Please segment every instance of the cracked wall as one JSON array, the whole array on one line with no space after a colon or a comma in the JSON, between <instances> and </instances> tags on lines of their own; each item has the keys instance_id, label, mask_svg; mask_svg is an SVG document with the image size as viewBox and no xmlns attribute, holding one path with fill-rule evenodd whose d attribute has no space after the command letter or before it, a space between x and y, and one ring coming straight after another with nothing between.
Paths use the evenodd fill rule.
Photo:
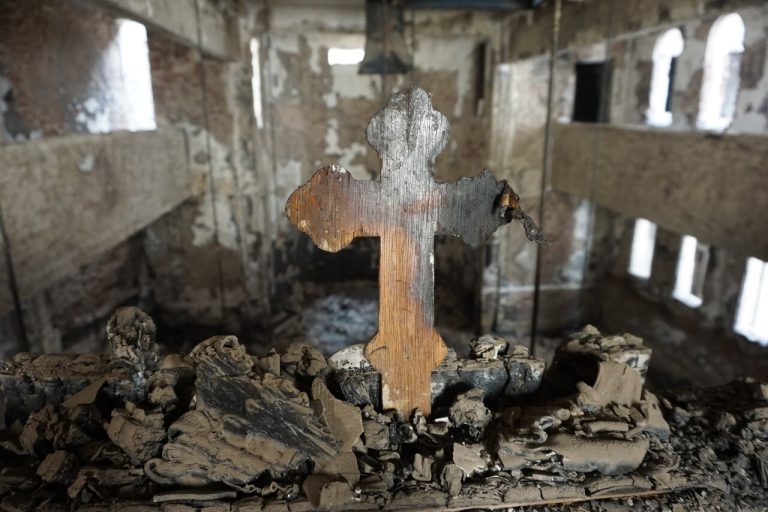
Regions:
<instances>
[{"instance_id":1,"label":"cracked wall","mask_svg":"<svg viewBox=\"0 0 768 512\"><path fill-rule=\"evenodd\" d=\"M765 374L765 349L732 332L746 255L714 246L710 251L702 306L695 310L672 298L681 234L658 228L651 280L641 281L626 273L634 220L555 191L544 185L547 213L543 222L545 234L557 241L543 251L540 327L569 328L570 321L591 321L610 331L629 331L646 338L646 342L659 352L652 378L660 385L679 386L723 383L736 376ZM707 37L713 23L722 13L738 12L746 23L746 41L740 69L740 85L733 122L727 133L766 133L766 66L765 35L768 31L768 11L762 2L660 2L652 0L625 3L606 0L582 4L565 4L554 76L553 120L568 123L573 109L576 62L611 60L613 69L609 110L610 124L644 127L650 89L653 49L658 37L671 27L680 27L686 46L677 61L671 103L674 122L668 130L683 131L695 130ZM505 94L506 101L497 101L501 116L520 114L515 124L494 132L494 155L510 173L525 176L523 192L535 202L541 185L544 124L546 120L546 94L539 89L548 77L547 39L552 27L551 5L529 16L512 16L504 59L509 61L497 70L497 95ZM501 275L486 275L486 290L490 293L529 275L536 261L526 250L502 240L498 247ZM514 322L504 322L530 312L531 291L524 288L518 294L500 298L497 309L484 312L488 323L495 321L500 330L516 329ZM610 149L596 136L592 144L579 149L593 162ZM679 154L671 155L685 165L685 148L681 146ZM583 180L600 179L586 173ZM637 151L656 151L651 146ZM539 338L538 344L546 344L546 338Z\"/></svg>"}]
</instances>

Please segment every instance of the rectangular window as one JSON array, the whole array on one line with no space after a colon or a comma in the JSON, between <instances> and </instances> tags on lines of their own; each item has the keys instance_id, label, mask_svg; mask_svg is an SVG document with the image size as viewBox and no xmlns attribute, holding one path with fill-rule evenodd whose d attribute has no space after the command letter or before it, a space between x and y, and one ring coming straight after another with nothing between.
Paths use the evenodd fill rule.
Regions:
<instances>
[{"instance_id":1,"label":"rectangular window","mask_svg":"<svg viewBox=\"0 0 768 512\"><path fill-rule=\"evenodd\" d=\"M252 38L250 44L252 71L252 90L254 114L257 128L263 128L262 92L261 89L261 76L260 57L259 53L260 49L260 45L258 39Z\"/></svg>"},{"instance_id":2,"label":"rectangular window","mask_svg":"<svg viewBox=\"0 0 768 512\"><path fill-rule=\"evenodd\" d=\"M329 48L327 54L328 64L332 66L341 65L355 65L361 63L365 55L365 50L362 48Z\"/></svg>"},{"instance_id":3,"label":"rectangular window","mask_svg":"<svg viewBox=\"0 0 768 512\"><path fill-rule=\"evenodd\" d=\"M734 330L751 340L768 346L768 263L755 258L748 258L741 291Z\"/></svg>"},{"instance_id":4,"label":"rectangular window","mask_svg":"<svg viewBox=\"0 0 768 512\"><path fill-rule=\"evenodd\" d=\"M157 129L146 26L138 22L127 19L115 19L116 28L115 37L102 51L91 78L87 100L73 107L78 111L74 119L85 133L108 133L118 130L141 131Z\"/></svg>"},{"instance_id":5,"label":"rectangular window","mask_svg":"<svg viewBox=\"0 0 768 512\"><path fill-rule=\"evenodd\" d=\"M655 244L656 226L654 223L642 218L637 218L635 224L629 266L629 273L637 277L644 279L648 279L651 275L652 263Z\"/></svg>"},{"instance_id":6,"label":"rectangular window","mask_svg":"<svg viewBox=\"0 0 768 512\"><path fill-rule=\"evenodd\" d=\"M488 78L489 45L487 41L482 41L477 46L475 50L475 90L476 96L475 101L476 109L475 107L476 115L483 115L485 107L485 96Z\"/></svg>"},{"instance_id":7,"label":"rectangular window","mask_svg":"<svg viewBox=\"0 0 768 512\"><path fill-rule=\"evenodd\" d=\"M128 19L121 19L117 21L119 27L116 42L121 71L121 79L126 108L123 112L123 126L116 126L112 129L124 128L131 131L148 130L156 130L155 112L150 65L147 32L143 24Z\"/></svg>"},{"instance_id":8,"label":"rectangular window","mask_svg":"<svg viewBox=\"0 0 768 512\"><path fill-rule=\"evenodd\" d=\"M600 62L576 63L576 84L572 122L608 122L608 107L610 99L611 79L611 62Z\"/></svg>"},{"instance_id":9,"label":"rectangular window","mask_svg":"<svg viewBox=\"0 0 768 512\"><path fill-rule=\"evenodd\" d=\"M682 240L678 261L675 286L673 293L673 297L689 306L694 308L699 307L702 303L703 288L709 254L708 246L699 243L695 237L686 234Z\"/></svg>"},{"instance_id":10,"label":"rectangular window","mask_svg":"<svg viewBox=\"0 0 768 512\"><path fill-rule=\"evenodd\" d=\"M672 110L672 99L674 95L674 81L677 71L677 67L678 57L672 57L670 63L669 76L667 88L666 94L667 93L665 104L665 111L671 114Z\"/></svg>"}]
</instances>

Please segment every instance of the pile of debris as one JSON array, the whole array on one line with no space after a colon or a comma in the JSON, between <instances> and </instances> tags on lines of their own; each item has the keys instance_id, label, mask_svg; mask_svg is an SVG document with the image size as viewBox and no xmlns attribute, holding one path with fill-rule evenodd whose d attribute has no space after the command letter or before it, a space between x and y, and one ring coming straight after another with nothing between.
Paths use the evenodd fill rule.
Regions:
<instances>
[{"instance_id":1,"label":"pile of debris","mask_svg":"<svg viewBox=\"0 0 768 512\"><path fill-rule=\"evenodd\" d=\"M432 374L433 412L429 419L418 411L406 418L380 408L378 374L365 360L361 346L349 347L327 359L311 345L293 344L283 353L254 358L233 336L217 336L200 343L188 354L158 355L153 320L137 308L124 308L115 313L107 328L112 355L21 355L0 364L4 428L0 445L0 510L106 510L116 503L148 510L341 510L376 510L496 508L677 492L714 492L734 506L761 502L768 477L768 386L742 383L736 400L732 388L659 400L643 386L650 353L634 336L605 337L590 326L562 346L552 367L545 375L543 362L501 339L488 336L473 340L468 360L450 355ZM706 409L716 395L723 410Z\"/></svg>"}]
</instances>

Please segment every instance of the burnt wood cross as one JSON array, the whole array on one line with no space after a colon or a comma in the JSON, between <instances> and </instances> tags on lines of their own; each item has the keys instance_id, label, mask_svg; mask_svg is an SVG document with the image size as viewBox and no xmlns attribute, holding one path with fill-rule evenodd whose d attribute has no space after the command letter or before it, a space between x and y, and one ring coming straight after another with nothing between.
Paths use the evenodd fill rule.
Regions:
<instances>
[{"instance_id":1,"label":"burnt wood cross","mask_svg":"<svg viewBox=\"0 0 768 512\"><path fill-rule=\"evenodd\" d=\"M489 238L496 228L514 219L523 222L528 239L541 241L540 232L519 207L518 197L505 181L497 181L487 169L474 178L462 178L453 183L434 181L434 161L449 139L449 124L445 116L432 108L430 96L422 89L412 88L392 95L384 109L375 114L367 126L366 137L382 161L380 181L355 180L342 166L330 165L317 170L309 181L291 194L286 205L286 212L291 222L310 237L323 250L335 252L345 247L356 237L380 237L379 291L380 295L378 332L366 347L365 355L382 376L382 403L386 409L395 409L407 416L417 407L428 415L431 409L430 377L432 371L445 357L447 348L434 326L434 235L440 234L454 235L472 246L478 246Z\"/></svg>"}]
</instances>

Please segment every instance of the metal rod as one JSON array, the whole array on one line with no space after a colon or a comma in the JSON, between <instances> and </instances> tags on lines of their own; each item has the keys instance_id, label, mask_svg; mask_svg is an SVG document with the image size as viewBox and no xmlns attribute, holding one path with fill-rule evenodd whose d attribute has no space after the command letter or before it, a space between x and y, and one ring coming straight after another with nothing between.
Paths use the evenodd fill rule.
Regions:
<instances>
[{"instance_id":1,"label":"metal rod","mask_svg":"<svg viewBox=\"0 0 768 512\"><path fill-rule=\"evenodd\" d=\"M562 11L562 0L556 0L554 7L550 53L549 74L547 86L547 114L545 126L543 164L538 213L538 220L541 231L545 232L545 198L551 162L551 135L552 113L554 98L554 78L557 50L559 43L560 22ZM533 305L532 306L531 335L529 348L531 355L535 355L535 344L538 328L538 319L540 307L542 252L542 244L536 244L536 258Z\"/></svg>"}]
</instances>

